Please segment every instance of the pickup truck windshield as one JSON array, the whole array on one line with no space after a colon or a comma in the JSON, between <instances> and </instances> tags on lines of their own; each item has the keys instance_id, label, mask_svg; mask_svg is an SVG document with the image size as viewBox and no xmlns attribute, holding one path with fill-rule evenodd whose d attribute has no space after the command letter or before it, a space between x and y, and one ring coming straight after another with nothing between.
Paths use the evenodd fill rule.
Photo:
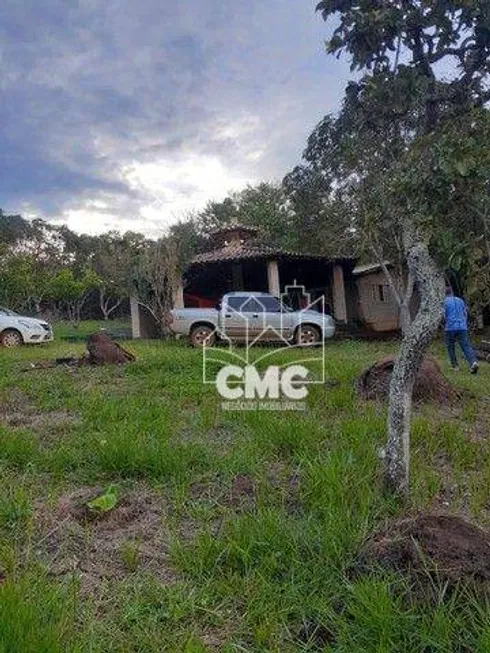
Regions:
<instances>
[{"instance_id":1,"label":"pickup truck windshield","mask_svg":"<svg viewBox=\"0 0 490 653\"><path fill-rule=\"evenodd\" d=\"M228 307L235 311L243 313L249 312L256 313L280 313L289 309L283 308L279 300L273 297L264 296L256 297L247 296L242 296L228 297Z\"/></svg>"}]
</instances>

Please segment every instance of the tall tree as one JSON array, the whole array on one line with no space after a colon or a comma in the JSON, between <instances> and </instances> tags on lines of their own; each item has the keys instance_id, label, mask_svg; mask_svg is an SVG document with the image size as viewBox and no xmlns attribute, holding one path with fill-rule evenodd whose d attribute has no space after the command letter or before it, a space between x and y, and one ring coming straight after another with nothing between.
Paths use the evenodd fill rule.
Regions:
<instances>
[{"instance_id":1,"label":"tall tree","mask_svg":"<svg viewBox=\"0 0 490 653\"><path fill-rule=\"evenodd\" d=\"M67 318L72 325L77 327L81 319L81 311L91 292L95 290L100 284L100 279L97 275L91 268L85 268L81 274L76 274L72 268L62 268L51 280L49 293L51 298L54 300L65 310Z\"/></svg>"},{"instance_id":2,"label":"tall tree","mask_svg":"<svg viewBox=\"0 0 490 653\"><path fill-rule=\"evenodd\" d=\"M130 294L132 269L132 262L136 254L135 242L132 238L125 235L121 236L118 232L109 232L94 239L93 252L93 267L101 281L98 286L99 298L99 304L104 320L108 320L113 313Z\"/></svg>"},{"instance_id":3,"label":"tall tree","mask_svg":"<svg viewBox=\"0 0 490 653\"><path fill-rule=\"evenodd\" d=\"M179 250L179 241L175 238L168 235L156 241L147 241L139 256L133 279L133 293L141 306L145 307L152 316L162 335L167 333L169 313L173 307L175 295L182 278L182 257Z\"/></svg>"},{"instance_id":4,"label":"tall tree","mask_svg":"<svg viewBox=\"0 0 490 653\"><path fill-rule=\"evenodd\" d=\"M197 252L205 250L208 244L207 238L202 232L199 226L199 214L187 213L175 224L169 228L169 236L176 244L179 257L179 266L182 270Z\"/></svg>"},{"instance_id":5,"label":"tall tree","mask_svg":"<svg viewBox=\"0 0 490 653\"><path fill-rule=\"evenodd\" d=\"M220 201L210 201L203 210L198 213L197 218L198 229L207 235L214 230L220 228L224 225L237 220L237 210L236 193Z\"/></svg>"},{"instance_id":6,"label":"tall tree","mask_svg":"<svg viewBox=\"0 0 490 653\"><path fill-rule=\"evenodd\" d=\"M248 186L242 190L231 194L221 202L210 202L196 217L196 225L203 235L208 235L217 229L232 222L237 222L257 228L261 240L278 246L291 247L292 243L292 212L286 195L281 185L269 182L263 182L255 186Z\"/></svg>"},{"instance_id":7,"label":"tall tree","mask_svg":"<svg viewBox=\"0 0 490 653\"><path fill-rule=\"evenodd\" d=\"M289 238L290 247L295 250L335 257L341 255L348 256L356 254L357 246L352 213L339 192L339 187L334 188L332 181L332 170L326 166L314 165L305 160L306 164L297 166L283 178L283 187L289 203L291 211L289 222Z\"/></svg>"},{"instance_id":8,"label":"tall tree","mask_svg":"<svg viewBox=\"0 0 490 653\"><path fill-rule=\"evenodd\" d=\"M413 278L405 273L405 255L403 246L401 213L393 187L394 167L403 156L412 139L417 118L420 114L420 101L416 90L404 74L398 78L390 73L378 74L348 85L341 111L337 116L327 115L318 125L310 136L303 156L308 174L328 180L334 200L327 205L324 229L328 234L337 234L337 240L349 244L352 251L362 258L377 261L382 267L400 310L400 321L403 333L411 326L410 303L413 287ZM332 224L330 205L343 207L343 220L336 224ZM388 259L395 267L396 274L385 264ZM392 116L396 110L396 121Z\"/></svg>"},{"instance_id":9,"label":"tall tree","mask_svg":"<svg viewBox=\"0 0 490 653\"><path fill-rule=\"evenodd\" d=\"M41 303L46 296L51 278L67 262L64 256L63 246L58 227L51 225L39 219L28 221L17 215L7 215L0 210L0 252L2 256L0 263L0 295L2 303L6 304L21 311L39 313Z\"/></svg>"},{"instance_id":10,"label":"tall tree","mask_svg":"<svg viewBox=\"0 0 490 653\"><path fill-rule=\"evenodd\" d=\"M287 247L291 247L291 220L292 214L284 190L280 185L268 182L263 182L255 186L248 186L236 195L237 217L239 221L257 228L259 232L260 239L266 243Z\"/></svg>"},{"instance_id":11,"label":"tall tree","mask_svg":"<svg viewBox=\"0 0 490 653\"><path fill-rule=\"evenodd\" d=\"M340 55L344 53L350 57L352 69L364 72L366 82L375 81L381 97L390 98L391 83L408 82L400 85L399 98L404 105L409 86L416 87L422 110L413 125L411 152L427 152L426 145L445 121L463 116L476 107L482 107L490 97L485 85L489 70L490 40L490 0L390 0L322 0L317 7L326 21L334 17L336 25L327 45L328 53ZM413 384L425 352L440 323L444 282L433 261L429 249L433 220L442 206L432 194L434 186L414 183L414 170L409 166L400 175L401 188L409 190L404 213L400 221L403 246L409 272L417 285L421 299L418 314L403 338L392 377L388 421L388 458L387 479L390 486L404 494L408 492L409 472L409 450ZM397 103L386 102L379 107L394 124L399 118ZM439 84L440 71L454 65L454 75L450 84Z\"/></svg>"}]
</instances>

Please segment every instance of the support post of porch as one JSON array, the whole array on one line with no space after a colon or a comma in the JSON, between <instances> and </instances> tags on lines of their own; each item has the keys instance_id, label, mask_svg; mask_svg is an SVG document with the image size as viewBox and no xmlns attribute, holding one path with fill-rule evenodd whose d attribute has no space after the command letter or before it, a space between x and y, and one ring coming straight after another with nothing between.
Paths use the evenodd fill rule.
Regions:
<instances>
[{"instance_id":1,"label":"support post of porch","mask_svg":"<svg viewBox=\"0 0 490 653\"><path fill-rule=\"evenodd\" d=\"M341 265L335 264L333 270L333 301L334 317L336 320L345 324L347 323L347 310L345 288L343 269Z\"/></svg>"},{"instance_id":2,"label":"support post of porch","mask_svg":"<svg viewBox=\"0 0 490 653\"><path fill-rule=\"evenodd\" d=\"M180 284L175 288L175 290L173 294L173 308L178 309L184 308L184 289L182 283L178 283Z\"/></svg>"},{"instance_id":3,"label":"support post of porch","mask_svg":"<svg viewBox=\"0 0 490 653\"><path fill-rule=\"evenodd\" d=\"M232 263L232 283L234 291L244 291L244 282L242 262Z\"/></svg>"},{"instance_id":4,"label":"support post of porch","mask_svg":"<svg viewBox=\"0 0 490 653\"><path fill-rule=\"evenodd\" d=\"M267 263L268 289L269 293L277 297L281 296L280 295L280 282L278 264L277 260L268 260Z\"/></svg>"},{"instance_id":5,"label":"support post of porch","mask_svg":"<svg viewBox=\"0 0 490 653\"><path fill-rule=\"evenodd\" d=\"M141 337L140 312L140 306L138 301L135 297L131 296L130 299L131 326L132 330L132 338L137 339Z\"/></svg>"}]
</instances>

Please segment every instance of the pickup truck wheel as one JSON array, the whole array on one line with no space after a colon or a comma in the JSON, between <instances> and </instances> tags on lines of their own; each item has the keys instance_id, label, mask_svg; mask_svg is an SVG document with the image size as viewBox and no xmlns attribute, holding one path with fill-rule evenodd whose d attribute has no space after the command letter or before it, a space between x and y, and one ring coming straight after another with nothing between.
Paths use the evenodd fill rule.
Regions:
<instances>
[{"instance_id":1,"label":"pickup truck wheel","mask_svg":"<svg viewBox=\"0 0 490 653\"><path fill-rule=\"evenodd\" d=\"M190 341L191 345L195 348L202 348L205 346L211 346L215 344L216 338L214 331L212 328L206 325L198 325L191 330L190 337Z\"/></svg>"},{"instance_id":2,"label":"pickup truck wheel","mask_svg":"<svg viewBox=\"0 0 490 653\"><path fill-rule=\"evenodd\" d=\"M296 335L296 341L297 345L302 346L311 346L317 344L321 341L321 333L318 327L311 325L301 325L298 329Z\"/></svg>"},{"instance_id":3,"label":"pickup truck wheel","mask_svg":"<svg viewBox=\"0 0 490 653\"><path fill-rule=\"evenodd\" d=\"M5 329L0 335L0 345L4 347L17 347L23 345L23 339L21 333L14 329Z\"/></svg>"}]
</instances>

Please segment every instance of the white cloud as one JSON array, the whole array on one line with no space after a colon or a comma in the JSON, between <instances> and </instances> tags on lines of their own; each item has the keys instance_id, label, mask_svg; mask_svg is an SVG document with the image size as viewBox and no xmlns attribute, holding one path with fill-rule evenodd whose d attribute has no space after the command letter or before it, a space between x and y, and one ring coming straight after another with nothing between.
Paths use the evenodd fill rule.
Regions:
<instances>
[{"instance_id":1,"label":"white cloud","mask_svg":"<svg viewBox=\"0 0 490 653\"><path fill-rule=\"evenodd\" d=\"M227 168L217 157L195 154L147 163L134 162L123 167L119 174L135 197L122 204L119 198L105 194L82 201L78 207L70 206L64 209L61 216L52 221L58 224L64 223L77 232L97 234L110 230L118 230L122 232L129 230L139 231L154 237L160 235L174 222L192 210L203 208L208 200L221 200L231 191L240 189L258 180L247 177L243 177Z\"/></svg>"}]
</instances>

